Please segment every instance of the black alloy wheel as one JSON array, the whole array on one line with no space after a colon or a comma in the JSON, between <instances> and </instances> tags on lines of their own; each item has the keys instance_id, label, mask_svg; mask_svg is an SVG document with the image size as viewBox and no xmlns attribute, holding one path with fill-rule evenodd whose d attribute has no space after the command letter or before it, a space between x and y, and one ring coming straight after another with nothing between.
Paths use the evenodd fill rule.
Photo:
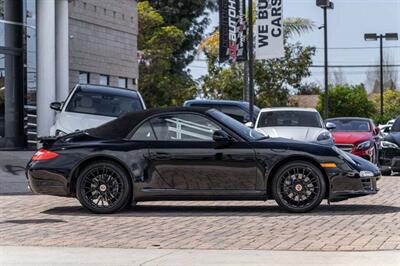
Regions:
<instances>
[{"instance_id":1,"label":"black alloy wheel","mask_svg":"<svg viewBox=\"0 0 400 266\"><path fill-rule=\"evenodd\" d=\"M325 196L326 190L326 186L324 176L318 168L312 164L304 161L294 161L282 166L278 171L274 177L272 190L274 198L279 206L291 212L301 213L310 211L319 205Z\"/></svg>"},{"instance_id":2,"label":"black alloy wheel","mask_svg":"<svg viewBox=\"0 0 400 266\"><path fill-rule=\"evenodd\" d=\"M122 168L116 163L105 161L99 161L88 166L83 170L78 178L76 190L77 192L77 198L84 207L95 213L106 214L115 212L127 206L130 201L132 189L127 175L123 168Z\"/></svg>"}]
</instances>

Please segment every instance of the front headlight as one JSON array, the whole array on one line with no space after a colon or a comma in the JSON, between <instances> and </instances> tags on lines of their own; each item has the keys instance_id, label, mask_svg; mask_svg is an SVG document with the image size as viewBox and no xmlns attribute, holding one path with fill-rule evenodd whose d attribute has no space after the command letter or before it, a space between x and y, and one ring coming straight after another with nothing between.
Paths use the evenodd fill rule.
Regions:
<instances>
[{"instance_id":1,"label":"front headlight","mask_svg":"<svg viewBox=\"0 0 400 266\"><path fill-rule=\"evenodd\" d=\"M374 175L374 173L370 171L360 171L360 177L373 177Z\"/></svg>"},{"instance_id":2,"label":"front headlight","mask_svg":"<svg viewBox=\"0 0 400 266\"><path fill-rule=\"evenodd\" d=\"M344 158L343 159L350 163L355 165L356 163L347 153L340 149L335 146L332 147L335 152L340 156Z\"/></svg>"},{"instance_id":3,"label":"front headlight","mask_svg":"<svg viewBox=\"0 0 400 266\"><path fill-rule=\"evenodd\" d=\"M329 132L324 132L322 133L318 136L317 141L326 141L331 139L332 137L331 133Z\"/></svg>"},{"instance_id":4,"label":"front headlight","mask_svg":"<svg viewBox=\"0 0 400 266\"><path fill-rule=\"evenodd\" d=\"M381 141L381 148L390 148L397 149L400 147L396 144L388 141Z\"/></svg>"},{"instance_id":5,"label":"front headlight","mask_svg":"<svg viewBox=\"0 0 400 266\"><path fill-rule=\"evenodd\" d=\"M371 141L365 141L361 143L356 146L356 149L359 150L364 150L368 149L371 145Z\"/></svg>"}]
</instances>

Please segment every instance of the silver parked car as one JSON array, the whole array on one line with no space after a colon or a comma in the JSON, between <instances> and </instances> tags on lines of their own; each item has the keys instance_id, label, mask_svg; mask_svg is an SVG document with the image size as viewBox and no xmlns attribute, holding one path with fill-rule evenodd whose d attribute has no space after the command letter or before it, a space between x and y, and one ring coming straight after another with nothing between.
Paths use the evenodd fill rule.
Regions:
<instances>
[{"instance_id":1,"label":"silver parked car","mask_svg":"<svg viewBox=\"0 0 400 266\"><path fill-rule=\"evenodd\" d=\"M333 145L334 141L332 135L329 130L334 129L335 125L328 122L326 126L317 110L310 108L265 108L260 111L255 125L255 129L263 134L272 138L284 138L310 142L317 142L323 144Z\"/></svg>"}]
</instances>

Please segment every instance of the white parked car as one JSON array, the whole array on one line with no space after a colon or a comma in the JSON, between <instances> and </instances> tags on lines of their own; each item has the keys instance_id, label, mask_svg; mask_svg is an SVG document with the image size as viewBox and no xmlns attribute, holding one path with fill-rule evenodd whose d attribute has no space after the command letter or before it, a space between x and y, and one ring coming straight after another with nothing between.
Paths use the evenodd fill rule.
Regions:
<instances>
[{"instance_id":1,"label":"white parked car","mask_svg":"<svg viewBox=\"0 0 400 266\"><path fill-rule=\"evenodd\" d=\"M50 134L53 136L58 136L99 126L116 118L126 113L131 112L138 111L146 109L145 104L139 92L135 90L95 85L77 85L70 93L65 102L57 102L51 103L50 108L57 111L56 120L55 124L52 126Z\"/></svg>"},{"instance_id":2,"label":"white parked car","mask_svg":"<svg viewBox=\"0 0 400 266\"><path fill-rule=\"evenodd\" d=\"M263 134L272 138L284 138L310 142L317 142L323 144L333 145L334 141L332 135L329 130L334 129L335 125L328 122L326 126L317 110L309 108L267 108L261 110L259 114L255 125L255 129Z\"/></svg>"}]
</instances>

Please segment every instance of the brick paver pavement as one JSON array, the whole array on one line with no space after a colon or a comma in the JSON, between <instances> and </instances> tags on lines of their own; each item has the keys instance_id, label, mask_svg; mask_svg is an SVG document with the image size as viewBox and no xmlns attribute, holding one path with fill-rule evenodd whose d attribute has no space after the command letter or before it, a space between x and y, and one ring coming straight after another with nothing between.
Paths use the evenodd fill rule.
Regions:
<instances>
[{"instance_id":1,"label":"brick paver pavement","mask_svg":"<svg viewBox=\"0 0 400 266\"><path fill-rule=\"evenodd\" d=\"M38 195L0 196L0 245L59 246L86 247L149 248L223 249L305 250L389 250L400 249L400 177L384 177L379 183L381 190L377 195L350 200L329 206L325 203L313 212L305 214L291 214L283 211L273 202L161 202L143 203L124 212L111 215L96 215L89 213L80 206L77 200Z\"/></svg>"}]
</instances>

